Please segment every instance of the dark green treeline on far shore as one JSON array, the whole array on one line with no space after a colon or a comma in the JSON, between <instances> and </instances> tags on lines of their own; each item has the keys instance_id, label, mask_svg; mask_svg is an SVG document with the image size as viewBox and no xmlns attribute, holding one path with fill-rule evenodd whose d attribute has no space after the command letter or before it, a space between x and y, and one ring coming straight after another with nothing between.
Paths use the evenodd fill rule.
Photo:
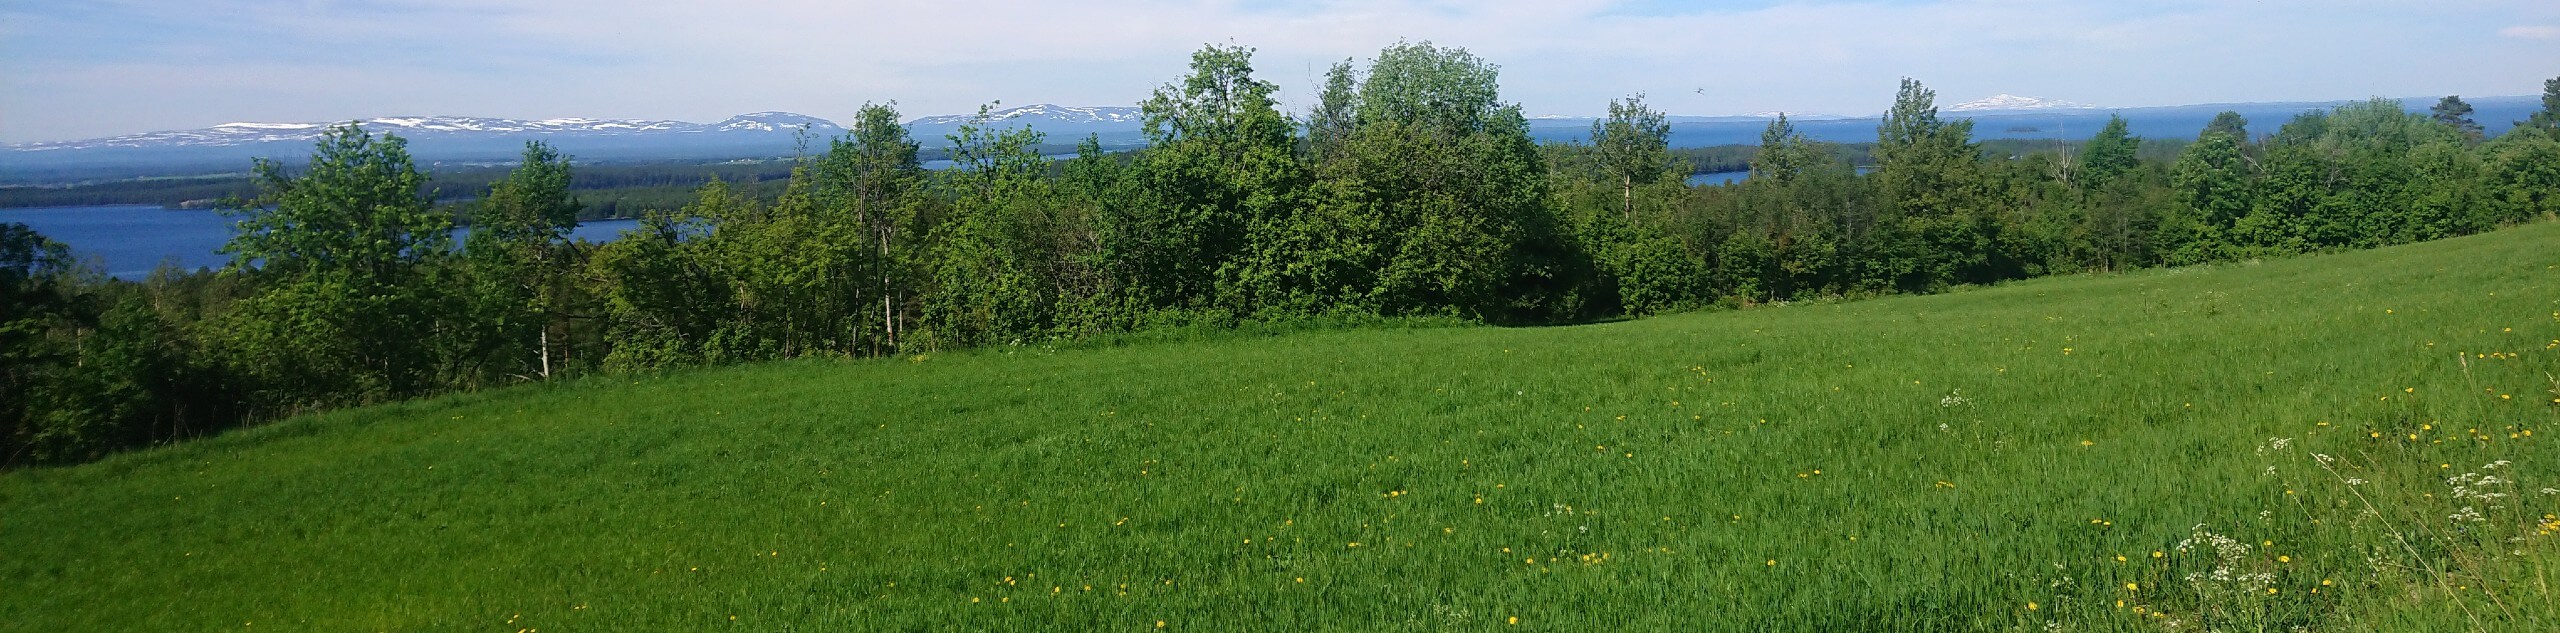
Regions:
<instances>
[{"instance_id":1,"label":"dark green treeline on far shore","mask_svg":"<svg viewBox=\"0 0 2560 633\"><path fill-rule=\"evenodd\" d=\"M2403 243L2473 233L2560 214L2560 78L2544 85L2544 110L2500 137L2486 139L2455 96L2418 115L2382 99L2303 114L2274 128L2227 113L2168 160L2150 160L2119 119L2084 144L2022 155L1987 155L1966 121L1940 119L1930 89L1905 79L1878 131L1871 174L1775 120L1738 186L1687 188L1688 165L1665 144L1669 126L1639 95L1612 102L1587 143L1537 145L1518 107L1501 100L1495 66L1463 50L1423 43L1390 45L1367 63L1334 65L1311 112L1283 114L1244 47L1210 46L1192 55L1191 72L1144 100L1146 149L1108 155L1089 139L1073 159L1044 158L1040 133L979 123L939 141L958 166L929 173L891 106L865 106L849 132L798 163L779 197L751 195L715 181L679 212L652 214L622 239L601 246L565 238L578 213L568 158L539 143L474 206L468 244L451 245L452 216L429 200L401 139L341 126L321 139L307 167L258 162L259 197L229 203L241 221L224 270L112 282L78 266L65 248L19 225L0 225L0 464L64 463L304 412L571 376L802 357L875 357L969 347L1042 344L1158 328L1223 328L1245 323L1353 324L1422 319L1511 324L1566 323L1718 306L1919 292L2053 274L2201 263Z\"/></svg>"}]
</instances>

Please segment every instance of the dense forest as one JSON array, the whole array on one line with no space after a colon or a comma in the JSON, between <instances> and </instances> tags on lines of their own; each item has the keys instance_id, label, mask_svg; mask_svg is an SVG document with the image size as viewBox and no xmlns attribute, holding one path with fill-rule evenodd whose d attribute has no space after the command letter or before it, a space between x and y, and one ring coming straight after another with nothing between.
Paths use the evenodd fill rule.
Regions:
<instances>
[{"instance_id":1,"label":"dense forest","mask_svg":"<svg viewBox=\"0 0 2560 633\"><path fill-rule=\"evenodd\" d=\"M1365 65L1334 65L1311 112L1283 114L1245 47L1209 46L1193 55L1190 73L1145 99L1147 148L1110 154L1088 139L1072 159L1050 160L1041 134L980 123L938 141L954 168L929 171L891 106L865 106L851 130L772 177L754 170L683 190L691 202L648 217L623 239L597 246L564 237L588 205L567 157L536 143L471 204L468 243L452 245L456 209L440 205L400 139L341 126L319 141L307 166L258 161L252 194L223 203L241 221L220 272L161 271L140 282L108 281L24 225L0 227L0 462L65 463L302 412L574 376L803 357L874 357L983 346L1036 345L1153 328L1428 318L1503 324L1567 323L1720 306L1922 292L2052 274L2205 263L2394 244L2473 233L2560 214L2560 78L2544 85L2544 109L2510 132L2486 139L2456 96L2419 115L2383 99L2303 114L2263 134L2229 114L2192 139L2134 139L2119 119L2085 142L1988 146L1973 139L1970 121L1941 120L1926 86L1905 79L1871 146L1811 143L1778 118L1757 148L1672 151L1664 116L1638 95L1614 101L1584 143L1535 144L1518 107L1501 100L1496 67L1464 50L1423 43L1390 45ZM1708 162L1746 166L1752 177L1737 186L1687 187L1681 179Z\"/></svg>"},{"instance_id":2,"label":"dense forest","mask_svg":"<svg viewBox=\"0 0 2560 633\"><path fill-rule=\"evenodd\" d=\"M696 188L715 180L731 183L769 200L778 196L794 165L788 160L740 161L707 164L663 163L580 167L572 176L569 189L581 200L579 219L636 218L651 210L677 209L691 202ZM0 186L0 208L57 206L156 205L171 208L211 208L227 200L252 198L259 193L260 180L250 175L215 175L118 180L50 186ZM512 173L509 167L456 167L428 173L423 193L465 224L491 185Z\"/></svg>"}]
</instances>

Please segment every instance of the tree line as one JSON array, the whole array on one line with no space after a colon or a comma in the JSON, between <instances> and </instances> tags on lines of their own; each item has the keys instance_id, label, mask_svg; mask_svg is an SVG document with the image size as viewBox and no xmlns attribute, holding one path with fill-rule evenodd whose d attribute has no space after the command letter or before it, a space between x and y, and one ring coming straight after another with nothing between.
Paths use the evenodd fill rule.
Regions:
<instances>
[{"instance_id":1,"label":"tree line","mask_svg":"<svg viewBox=\"0 0 2560 633\"><path fill-rule=\"evenodd\" d=\"M929 171L892 105L865 105L848 132L796 161L771 197L714 180L677 211L652 213L619 240L599 245L567 238L582 208L568 157L530 143L518 168L489 185L460 246L400 139L342 125L321 138L307 166L256 162L257 195L227 204L239 220L225 269L112 282L78 265L68 250L17 224L0 226L0 455L8 464L67 462L297 413L571 376L808 357L877 357L958 348L1038 344L1156 328L1433 318L1504 324L1566 323L1719 306L1926 291L2052 274L2191 264L2410 242L2482 231L2560 213L2560 78L2545 84L2544 110L2498 138L2484 138L2457 97L2419 115L2383 99L2303 114L2260 136L2230 113L2172 154L2129 135L2120 118L2086 141L2037 152L1985 151L1967 121L1940 119L1930 89L1905 79L1873 145L1862 150L1809 141L1781 116L1744 160L1752 177L1734 186L1686 187L1690 156L1667 146L1669 125L1640 95L1612 101L1585 143L1534 143L1518 106L1501 100L1496 66L1465 51L1422 42L1391 45L1366 62L1333 65L1310 112L1283 114L1245 47L1209 46L1192 55L1190 72L1144 100L1146 148L1110 154L1088 137L1071 159L1047 158L1042 133L980 121L940 140L954 168Z\"/></svg>"}]
</instances>

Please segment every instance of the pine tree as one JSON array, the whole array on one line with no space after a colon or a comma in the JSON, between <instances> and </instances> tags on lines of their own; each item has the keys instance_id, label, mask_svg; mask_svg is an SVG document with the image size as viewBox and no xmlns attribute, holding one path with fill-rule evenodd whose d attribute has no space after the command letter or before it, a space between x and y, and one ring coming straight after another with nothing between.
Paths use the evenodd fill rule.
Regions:
<instances>
[{"instance_id":1,"label":"pine tree","mask_svg":"<svg viewBox=\"0 0 2560 633\"><path fill-rule=\"evenodd\" d=\"M2431 115L2433 120L2453 127L2472 140L2480 140L2483 136L2483 128L2471 118L2474 108L2456 95L2447 95L2431 108Z\"/></svg>"}]
</instances>

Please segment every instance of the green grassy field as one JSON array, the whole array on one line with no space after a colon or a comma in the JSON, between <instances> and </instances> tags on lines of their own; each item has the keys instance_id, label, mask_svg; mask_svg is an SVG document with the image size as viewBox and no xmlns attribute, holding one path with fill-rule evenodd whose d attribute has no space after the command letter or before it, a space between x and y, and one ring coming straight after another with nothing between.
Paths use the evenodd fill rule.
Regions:
<instances>
[{"instance_id":1,"label":"green grassy field","mask_svg":"<svg viewBox=\"0 0 2560 633\"><path fill-rule=\"evenodd\" d=\"M2041 280L1935 296L1773 307L1576 327L1343 331L1062 350L1019 348L870 362L797 362L517 389L309 417L83 466L0 474L0 630L323 630L1762 630L2560 630L2559 562L2560 433L2560 223L2368 252L2202 268Z\"/></svg>"}]
</instances>

